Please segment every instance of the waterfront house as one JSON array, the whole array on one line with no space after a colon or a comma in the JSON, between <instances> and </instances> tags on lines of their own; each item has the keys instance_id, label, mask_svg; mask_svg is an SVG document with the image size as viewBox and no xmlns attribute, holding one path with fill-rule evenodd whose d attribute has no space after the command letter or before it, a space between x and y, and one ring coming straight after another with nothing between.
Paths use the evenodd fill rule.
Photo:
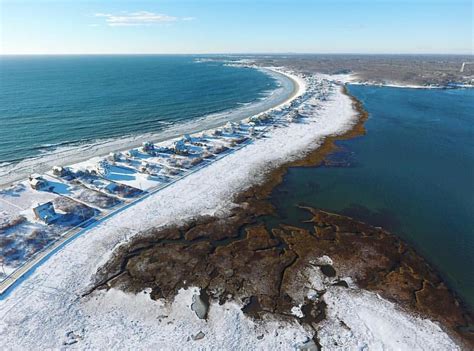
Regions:
<instances>
[{"instance_id":1,"label":"waterfront house","mask_svg":"<svg viewBox=\"0 0 474 351\"><path fill-rule=\"evenodd\" d=\"M148 141L149 142L143 142L142 144L142 148L143 152L147 153L153 151L154 149L154 145L153 143Z\"/></svg>"},{"instance_id":2,"label":"waterfront house","mask_svg":"<svg viewBox=\"0 0 474 351\"><path fill-rule=\"evenodd\" d=\"M259 117L257 116L253 116L249 118L249 124L253 125L257 125L261 123L261 121Z\"/></svg>"},{"instance_id":3,"label":"waterfront house","mask_svg":"<svg viewBox=\"0 0 474 351\"><path fill-rule=\"evenodd\" d=\"M231 122L228 122L224 127L224 131L227 133L231 134L235 133L234 127L233 126Z\"/></svg>"},{"instance_id":4,"label":"waterfront house","mask_svg":"<svg viewBox=\"0 0 474 351\"><path fill-rule=\"evenodd\" d=\"M55 211L54 206L52 202L48 202L43 204L39 204L35 207L33 209L34 214L36 219L43 222L47 224L51 223L59 217Z\"/></svg>"},{"instance_id":5,"label":"waterfront house","mask_svg":"<svg viewBox=\"0 0 474 351\"><path fill-rule=\"evenodd\" d=\"M186 155L188 152L188 148L183 140L180 140L174 143L174 152L179 155Z\"/></svg>"},{"instance_id":6,"label":"waterfront house","mask_svg":"<svg viewBox=\"0 0 474 351\"><path fill-rule=\"evenodd\" d=\"M109 152L108 160L112 162L116 162L120 160L120 154L115 152L111 152L110 154Z\"/></svg>"},{"instance_id":7,"label":"waterfront house","mask_svg":"<svg viewBox=\"0 0 474 351\"><path fill-rule=\"evenodd\" d=\"M67 175L67 171L64 167L58 166L53 166L52 171L55 176L62 177L66 175Z\"/></svg>"},{"instance_id":8,"label":"waterfront house","mask_svg":"<svg viewBox=\"0 0 474 351\"><path fill-rule=\"evenodd\" d=\"M40 190L46 187L48 183L46 180L39 175L35 174L34 174L29 177L29 183L33 190Z\"/></svg>"},{"instance_id":9,"label":"waterfront house","mask_svg":"<svg viewBox=\"0 0 474 351\"><path fill-rule=\"evenodd\" d=\"M109 163L105 160L100 160L102 161L99 161L96 167L96 170L97 174L104 176L108 175L110 171L110 167Z\"/></svg>"}]
</instances>

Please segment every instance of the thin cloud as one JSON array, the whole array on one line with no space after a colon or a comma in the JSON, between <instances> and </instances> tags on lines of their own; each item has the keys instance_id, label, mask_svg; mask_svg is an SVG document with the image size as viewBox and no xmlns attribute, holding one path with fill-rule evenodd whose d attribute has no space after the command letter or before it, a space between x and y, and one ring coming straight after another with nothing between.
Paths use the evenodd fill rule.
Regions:
<instances>
[{"instance_id":1,"label":"thin cloud","mask_svg":"<svg viewBox=\"0 0 474 351\"><path fill-rule=\"evenodd\" d=\"M96 17L100 17L105 18L106 25L113 26L144 26L165 23L177 22L180 19L177 17L146 11L138 11L140 12L123 13L118 15L114 14L106 13L97 13L93 15Z\"/></svg>"}]
</instances>

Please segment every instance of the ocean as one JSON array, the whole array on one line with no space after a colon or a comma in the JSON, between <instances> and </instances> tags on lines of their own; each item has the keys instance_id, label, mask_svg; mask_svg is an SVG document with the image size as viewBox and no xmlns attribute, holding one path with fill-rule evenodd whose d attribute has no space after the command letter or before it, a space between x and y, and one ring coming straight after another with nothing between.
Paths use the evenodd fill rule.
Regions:
<instances>
[{"instance_id":1,"label":"ocean","mask_svg":"<svg viewBox=\"0 0 474 351\"><path fill-rule=\"evenodd\" d=\"M293 88L290 80L254 69L238 67L211 59L194 56L125 55L121 56L2 56L0 61L0 178L7 180L19 174L43 171L55 163L66 164L102 153L133 146L147 139L160 140L178 135L219 125L228 120L243 118L262 111L288 97Z\"/></svg>"},{"instance_id":2,"label":"ocean","mask_svg":"<svg viewBox=\"0 0 474 351\"><path fill-rule=\"evenodd\" d=\"M365 124L367 135L344 141L338 142L339 150L328 157L334 166L325 166L305 168L290 168L282 184L275 188L271 200L276 207L281 222L297 224L308 216L307 212L297 209L297 204L303 204L350 216L377 226L381 226L402 237L430 262L442 275L450 286L473 308L474 304L474 116L474 89L461 89L451 90L394 88L354 85L348 87L350 93L362 102L370 117Z\"/></svg>"}]
</instances>

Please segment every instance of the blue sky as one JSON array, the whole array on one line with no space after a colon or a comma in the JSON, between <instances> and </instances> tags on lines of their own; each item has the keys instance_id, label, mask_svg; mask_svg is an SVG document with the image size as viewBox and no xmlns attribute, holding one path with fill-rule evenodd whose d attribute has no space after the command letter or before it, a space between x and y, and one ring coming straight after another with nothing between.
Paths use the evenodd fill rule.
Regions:
<instances>
[{"instance_id":1,"label":"blue sky","mask_svg":"<svg viewBox=\"0 0 474 351\"><path fill-rule=\"evenodd\" d=\"M107 0L97 1L65 0L0 0L1 23L0 28L1 54L159 53L411 53L440 53L473 54L473 0L248 0L166 0L144 1Z\"/></svg>"}]
</instances>

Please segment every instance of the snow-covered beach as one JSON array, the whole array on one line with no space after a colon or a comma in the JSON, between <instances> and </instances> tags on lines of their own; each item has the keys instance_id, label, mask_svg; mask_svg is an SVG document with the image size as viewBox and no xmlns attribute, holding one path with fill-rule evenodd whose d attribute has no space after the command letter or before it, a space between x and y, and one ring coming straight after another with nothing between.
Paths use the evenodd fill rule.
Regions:
<instances>
[{"instance_id":1,"label":"snow-covered beach","mask_svg":"<svg viewBox=\"0 0 474 351\"><path fill-rule=\"evenodd\" d=\"M355 124L357 117L350 98L342 92L342 87L317 75L303 78L289 74L298 85L297 93L283 103L289 105L284 115L279 116L276 123L268 123L260 136L247 144L176 181L101 222L65 246L32 272L17 286L0 300L0 348L5 349L73 348L88 349L104 348L219 349L292 349L312 347L310 333L297 323L274 320L255 322L245 315L237 303L211 304L207 321L199 318L190 307L198 290L192 288L181 291L173 302L151 300L146 291L137 295L127 294L118 290L98 291L83 297L90 288L97 269L105 263L115 249L143 230L175 224L203 215L221 216L234 206L233 199L236 194L265 179L268 172L290 161L299 159L322 143L325 137L345 132ZM457 349L456 345L438 325L428 320L413 316L373 293L361 290L354 286L343 292L315 270L306 273L313 277L311 285L327 288L328 318L321 327L319 340L322 346L343 349ZM316 84L324 84L330 94L321 96ZM286 116L296 111L302 115L295 122ZM130 185L140 187L131 179Z\"/></svg>"},{"instance_id":2,"label":"snow-covered beach","mask_svg":"<svg viewBox=\"0 0 474 351\"><path fill-rule=\"evenodd\" d=\"M266 69L267 73L286 78L292 88L278 89L277 99L268 99L274 103L265 111L249 115L240 110L234 113L229 112L229 116L237 117L250 116L245 124L228 122L219 128L179 138L174 138L155 144L146 141L142 147L111 153L107 157L99 156L64 167L56 165L44 175L34 174L29 176L29 180L18 182L0 191L0 211L2 215L1 228L4 235L2 243L2 253L4 257L0 274L2 282L1 293L5 292L15 281L45 258L51 251L56 250L68 240L87 231L89 226L112 216L146 197L151 195L250 143L256 138L261 137L270 126L266 121L274 112L275 123L280 123L290 108L289 103L295 98L304 94L304 84L298 77L272 69ZM52 211L49 217L54 217L54 223L50 223L53 219L44 217L48 212L43 210L43 216L37 211L45 206ZM258 111L258 106L248 110L247 113ZM58 208L62 213L56 214L54 208ZM61 203L67 201L67 206Z\"/></svg>"},{"instance_id":3,"label":"snow-covered beach","mask_svg":"<svg viewBox=\"0 0 474 351\"><path fill-rule=\"evenodd\" d=\"M241 120L249 116L259 114L275 107L290 99L295 91L294 83L291 78L274 69L258 68L264 73L276 81L278 85L277 89L270 91L260 99L252 103L244 104L237 108L206 115L199 118L177 123L163 121L163 130L156 132L146 132L118 137L72 143L65 142L58 145L51 145L43 150L40 155L24 159L17 162L0 162L0 186L3 187L28 176L33 173L40 173L48 170L55 166L68 165L84 161L97 156L106 155L111 152L126 150L140 146L144 141L162 142L189 133L193 133L221 126L228 122L233 122Z\"/></svg>"}]
</instances>

